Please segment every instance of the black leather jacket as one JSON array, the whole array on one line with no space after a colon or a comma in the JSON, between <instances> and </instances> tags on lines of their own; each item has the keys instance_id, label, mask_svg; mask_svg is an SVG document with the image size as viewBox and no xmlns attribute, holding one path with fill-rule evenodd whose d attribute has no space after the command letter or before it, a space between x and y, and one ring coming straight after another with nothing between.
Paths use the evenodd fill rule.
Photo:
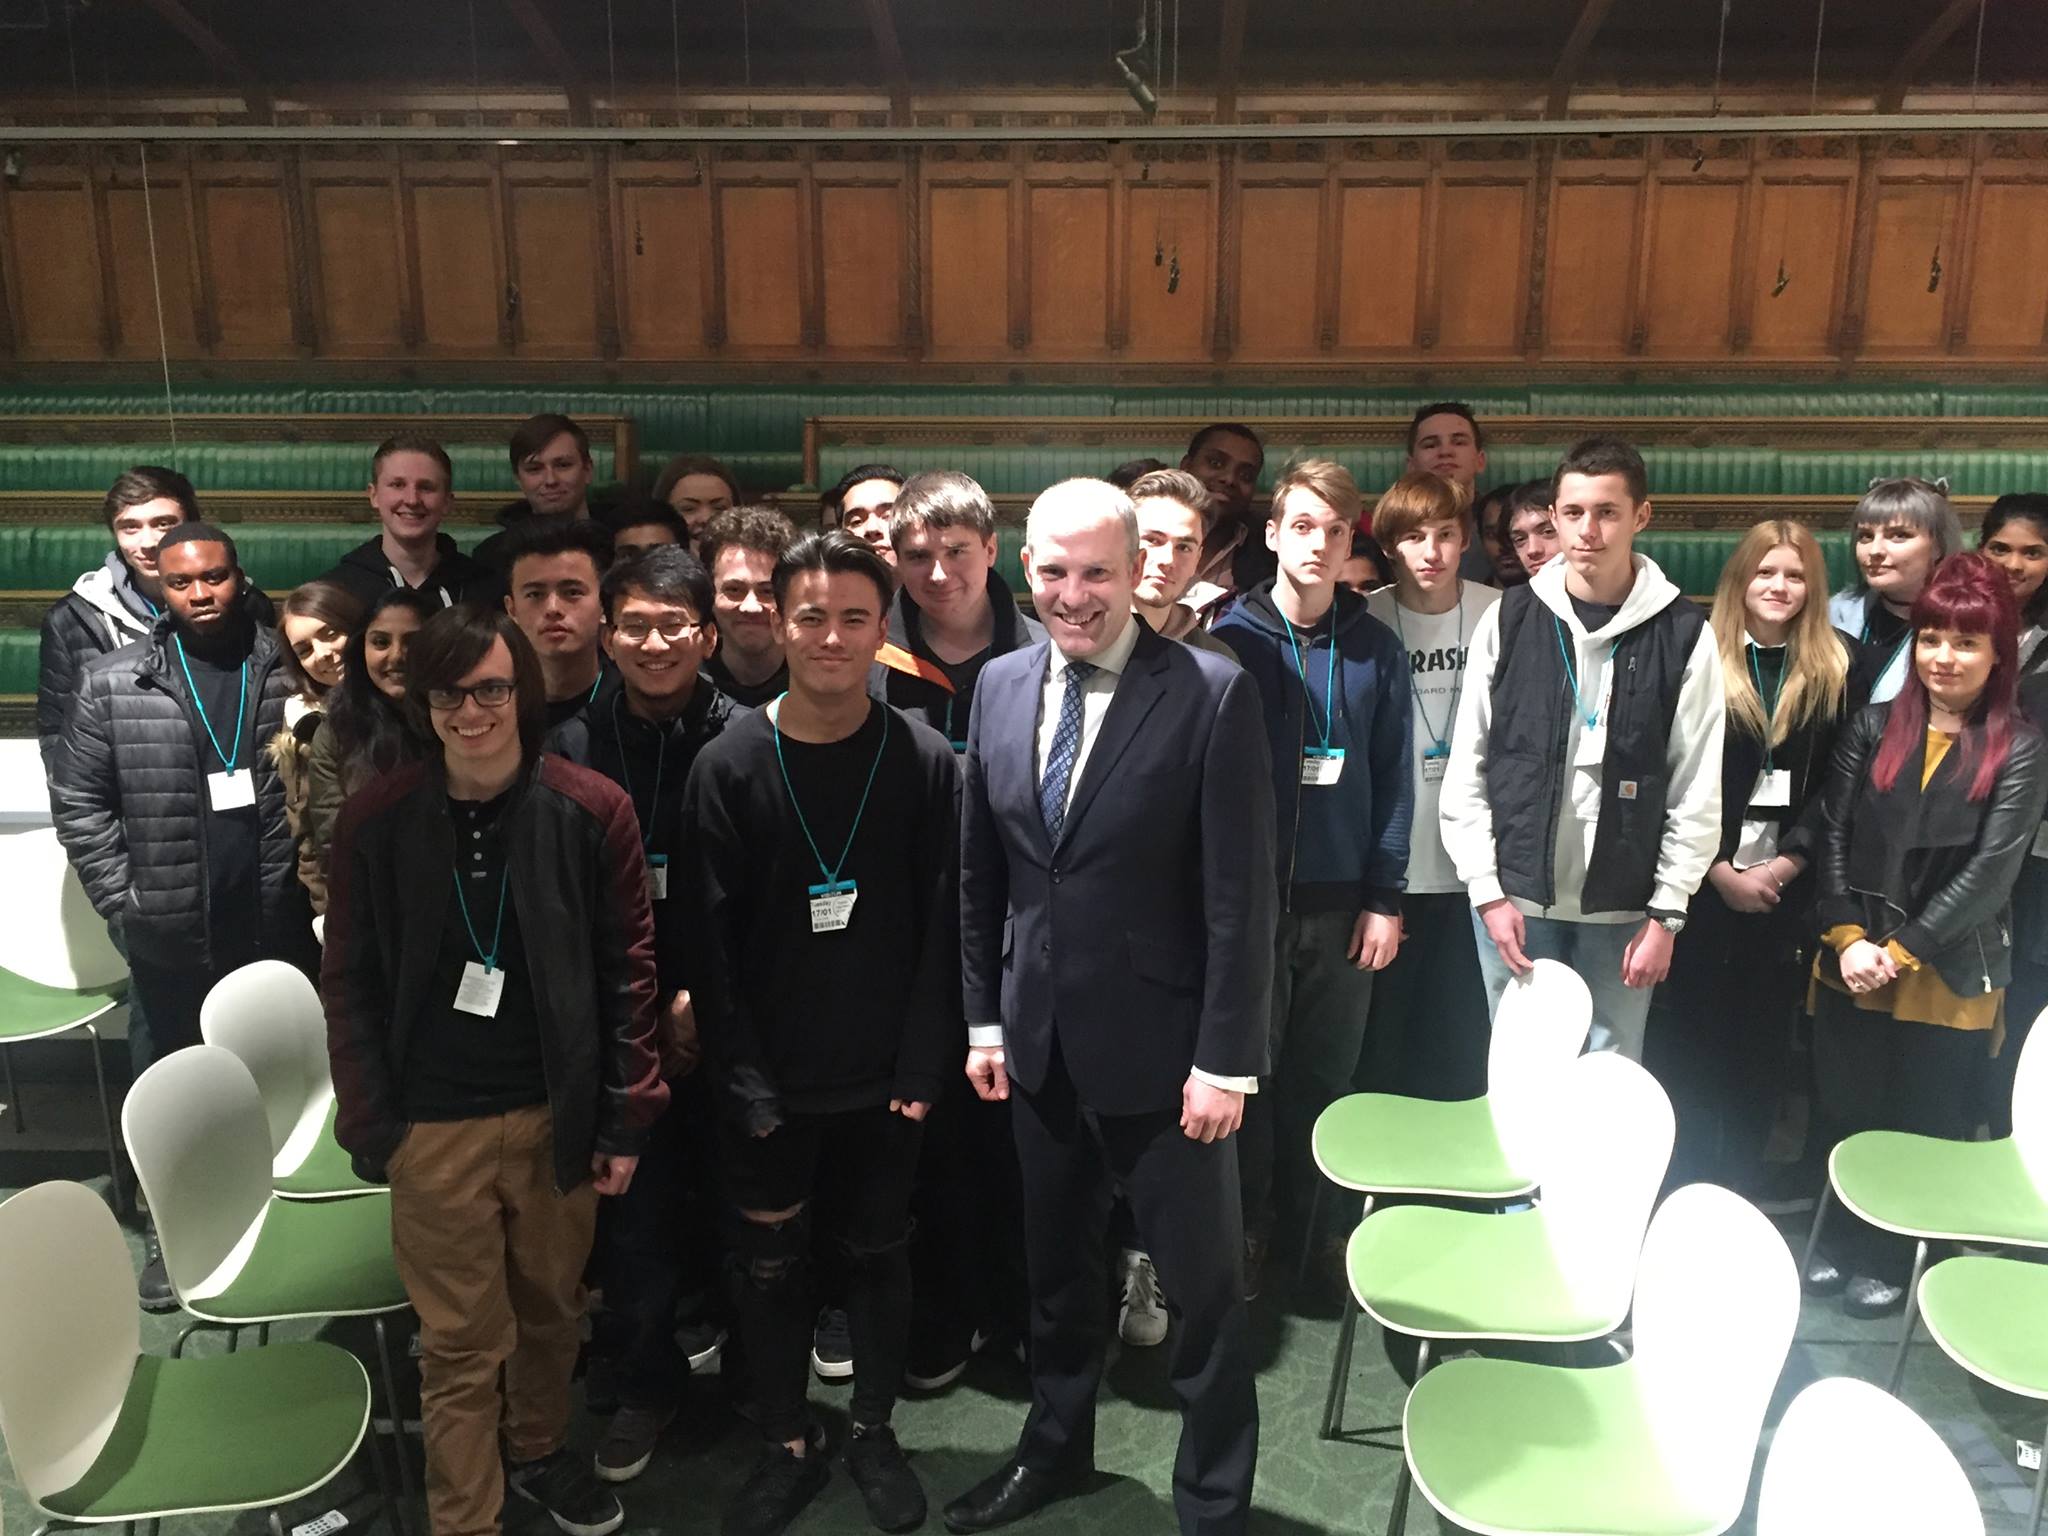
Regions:
<instances>
[{"instance_id":1,"label":"black leather jacket","mask_svg":"<svg viewBox=\"0 0 2048 1536\"><path fill-rule=\"evenodd\" d=\"M1870 773L1891 705L1875 704L1862 709L1843 727L1830 768L1819 857L1819 921L1823 930L1844 923L1860 924L1876 943L1894 939L1921 962L1933 965L1951 991L1965 998L2004 988L2012 979L2011 892L2048 804L2048 744L2033 726L2017 720L2009 754L1985 800L1970 802L1961 769L1961 743L1949 750L1922 791L1923 750L1910 755L1890 793L1877 790ZM1835 955L1824 946L1821 964L1837 976Z\"/></svg>"}]
</instances>

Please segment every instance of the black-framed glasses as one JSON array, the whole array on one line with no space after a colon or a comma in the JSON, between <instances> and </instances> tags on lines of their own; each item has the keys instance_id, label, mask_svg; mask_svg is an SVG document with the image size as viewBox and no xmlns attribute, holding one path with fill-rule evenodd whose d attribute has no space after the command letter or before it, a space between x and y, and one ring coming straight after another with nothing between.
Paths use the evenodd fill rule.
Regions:
<instances>
[{"instance_id":1,"label":"black-framed glasses","mask_svg":"<svg viewBox=\"0 0 2048 1536\"><path fill-rule=\"evenodd\" d=\"M656 622L637 618L625 620L614 625L614 632L618 638L634 646L643 645L652 634L659 634L664 641L673 644L686 640L704 627L699 621L677 617L666 617Z\"/></svg>"},{"instance_id":2,"label":"black-framed glasses","mask_svg":"<svg viewBox=\"0 0 2048 1536\"><path fill-rule=\"evenodd\" d=\"M488 709L500 709L511 700L515 691L513 682L500 679L488 679L473 685L428 688L426 695L430 708L439 711L453 711L459 708L466 699L474 699L479 706Z\"/></svg>"}]
</instances>

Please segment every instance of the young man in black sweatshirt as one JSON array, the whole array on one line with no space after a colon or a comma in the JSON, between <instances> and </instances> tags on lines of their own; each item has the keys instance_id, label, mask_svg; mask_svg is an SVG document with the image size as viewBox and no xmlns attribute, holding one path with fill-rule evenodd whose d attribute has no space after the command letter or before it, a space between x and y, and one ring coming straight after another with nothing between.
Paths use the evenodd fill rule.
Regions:
<instances>
[{"instance_id":1,"label":"young man in black sweatshirt","mask_svg":"<svg viewBox=\"0 0 2048 1536\"><path fill-rule=\"evenodd\" d=\"M445 607L461 602L493 602L503 586L498 573L463 552L440 527L452 499L452 462L440 442L423 434L401 433L382 442L373 456L367 497L383 528L379 536L350 551L320 579L342 587L367 608L386 591L400 587L420 591Z\"/></svg>"},{"instance_id":2,"label":"young man in black sweatshirt","mask_svg":"<svg viewBox=\"0 0 2048 1536\"><path fill-rule=\"evenodd\" d=\"M945 738L866 692L893 585L887 564L858 538L836 531L802 537L774 563L774 599L789 669L789 691L728 727L698 758L684 796L692 859L687 880L696 1012L720 1101L720 1165L732 1214L738 1314L755 1404L770 1446L724 1516L727 1536L772 1536L786 1527L827 1481L822 1436L804 1408L805 1375L814 1311L801 1271L817 1222L846 1258L856 1378L845 1462L878 1529L909 1530L924 1520L927 1501L888 1424L905 1365L909 1318L909 1205L924 1117L965 1050L957 983L957 773Z\"/></svg>"},{"instance_id":3,"label":"young man in black sweatshirt","mask_svg":"<svg viewBox=\"0 0 2048 1536\"><path fill-rule=\"evenodd\" d=\"M675 1321L691 1245L708 1250L716 1235L695 1230L704 1201L691 1198L713 1150L705 1130L712 1099L697 1066L696 1026L683 962L690 947L680 890L670 880L687 861L681 790L699 753L723 731L739 710L702 672L717 643L709 578L695 557L679 547L657 547L608 571L599 588L605 616L601 642L621 685L551 732L546 748L617 783L633 801L647 863L657 963L656 1037L673 1108L652 1126L632 1187L601 1209L593 1263L606 1303L593 1322L587 1392L592 1401L614 1397L618 1406L594 1459L596 1474L605 1481L626 1482L644 1470L659 1438L678 1412L682 1379L716 1359L720 1334L707 1324L695 1325L688 1349L679 1346Z\"/></svg>"}]
</instances>

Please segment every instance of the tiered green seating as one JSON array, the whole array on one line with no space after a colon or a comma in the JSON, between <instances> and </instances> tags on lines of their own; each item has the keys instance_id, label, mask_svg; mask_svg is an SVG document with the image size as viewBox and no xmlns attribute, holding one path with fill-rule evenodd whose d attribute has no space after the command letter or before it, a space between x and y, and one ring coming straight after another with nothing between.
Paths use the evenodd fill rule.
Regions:
<instances>
[{"instance_id":1,"label":"tiered green seating","mask_svg":"<svg viewBox=\"0 0 2048 1536\"><path fill-rule=\"evenodd\" d=\"M368 455L374 444L324 443L180 442L174 452L168 438L138 437L131 441L76 443L18 443L0 447L0 491L78 491L99 495L125 468L138 463L171 463L193 480L203 499L209 490L362 491L368 478ZM459 493L510 497L519 494L505 449L487 444L447 444ZM592 454L597 478L610 479L614 473L610 444L593 441Z\"/></svg>"}]
</instances>

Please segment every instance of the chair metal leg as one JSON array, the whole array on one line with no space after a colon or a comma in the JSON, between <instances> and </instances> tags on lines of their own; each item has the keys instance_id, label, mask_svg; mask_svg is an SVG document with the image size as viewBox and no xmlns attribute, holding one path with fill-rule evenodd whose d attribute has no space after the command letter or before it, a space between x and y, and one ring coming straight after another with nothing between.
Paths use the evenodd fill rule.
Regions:
<instances>
[{"instance_id":1,"label":"chair metal leg","mask_svg":"<svg viewBox=\"0 0 2048 1536\"><path fill-rule=\"evenodd\" d=\"M9 1113L13 1119L15 1134L26 1134L27 1126L17 1086L11 1049L4 1045L0 1045L0 1068L4 1068L5 1082Z\"/></svg>"},{"instance_id":2,"label":"chair metal leg","mask_svg":"<svg viewBox=\"0 0 2048 1536\"><path fill-rule=\"evenodd\" d=\"M1818 1249L1819 1241L1832 1190L1831 1177L1824 1174L1823 1186L1817 1198L1813 1221L1801 1263L1800 1277L1803 1285L1805 1275L1812 1269Z\"/></svg>"},{"instance_id":3,"label":"chair metal leg","mask_svg":"<svg viewBox=\"0 0 2048 1536\"><path fill-rule=\"evenodd\" d=\"M2028 1536L2039 1536L2043 1516L2044 1492L2048 1492L2048 1429L2044 1429L2042 1458L2035 1482L2028 1532Z\"/></svg>"},{"instance_id":4,"label":"chair metal leg","mask_svg":"<svg viewBox=\"0 0 2048 1536\"><path fill-rule=\"evenodd\" d=\"M195 1318L188 1321L175 1340L171 1352L171 1358L176 1359L181 1358L183 1349L191 1336L203 1326L201 1320Z\"/></svg>"},{"instance_id":5,"label":"chair metal leg","mask_svg":"<svg viewBox=\"0 0 2048 1536\"><path fill-rule=\"evenodd\" d=\"M110 1171L110 1184L116 1218L125 1216L130 1210L120 1171L118 1146L101 1051L101 1040L96 1028L90 1023L81 1026L90 1043Z\"/></svg>"},{"instance_id":6,"label":"chair metal leg","mask_svg":"<svg viewBox=\"0 0 2048 1536\"><path fill-rule=\"evenodd\" d=\"M1891 1395L1897 1396L1906 1370L1909 1352L1917 1324L1917 1288L1928 1258L1929 1244L1923 1239L1917 1242L1911 1273L1907 1283L1904 1305L1903 1329L1898 1351L1887 1389Z\"/></svg>"},{"instance_id":7,"label":"chair metal leg","mask_svg":"<svg viewBox=\"0 0 2048 1536\"><path fill-rule=\"evenodd\" d=\"M1358 1302L1347 1288L1343 1303L1343 1315L1333 1360L1321 1435L1324 1440L1336 1439L1340 1433L1358 1323L1361 1312Z\"/></svg>"},{"instance_id":8,"label":"chair metal leg","mask_svg":"<svg viewBox=\"0 0 2048 1536\"><path fill-rule=\"evenodd\" d=\"M1401 1458L1394 1499L1390 1509L1386 1536L1403 1536L1407 1523L1407 1514L1412 1488L1412 1475L1406 1455L1405 1432L1401 1436ZM1431 1339L1422 1336L1418 1341L1415 1376L1417 1383L1430 1367Z\"/></svg>"},{"instance_id":9,"label":"chair metal leg","mask_svg":"<svg viewBox=\"0 0 2048 1536\"><path fill-rule=\"evenodd\" d=\"M269 1340L270 1326L268 1322L257 1324L257 1343L259 1347L268 1345Z\"/></svg>"},{"instance_id":10,"label":"chair metal leg","mask_svg":"<svg viewBox=\"0 0 2048 1536\"><path fill-rule=\"evenodd\" d=\"M373 1427L364 1435L360 1448L370 1467L371 1475L384 1511L389 1536L408 1536L409 1529L399 1505L394 1497L390 1480L378 1447L378 1437Z\"/></svg>"},{"instance_id":11,"label":"chair metal leg","mask_svg":"<svg viewBox=\"0 0 2048 1536\"><path fill-rule=\"evenodd\" d=\"M401 1493L409 1506L413 1491L402 1418L395 1385L395 1376L385 1320L382 1316L372 1318L379 1364L391 1427L391 1441ZM401 1524L399 1536L404 1536L406 1528Z\"/></svg>"},{"instance_id":12,"label":"chair metal leg","mask_svg":"<svg viewBox=\"0 0 2048 1536\"><path fill-rule=\"evenodd\" d=\"M273 1506L267 1513L270 1530L273 1536L285 1536L284 1528L281 1517L277 1509Z\"/></svg>"}]
</instances>

